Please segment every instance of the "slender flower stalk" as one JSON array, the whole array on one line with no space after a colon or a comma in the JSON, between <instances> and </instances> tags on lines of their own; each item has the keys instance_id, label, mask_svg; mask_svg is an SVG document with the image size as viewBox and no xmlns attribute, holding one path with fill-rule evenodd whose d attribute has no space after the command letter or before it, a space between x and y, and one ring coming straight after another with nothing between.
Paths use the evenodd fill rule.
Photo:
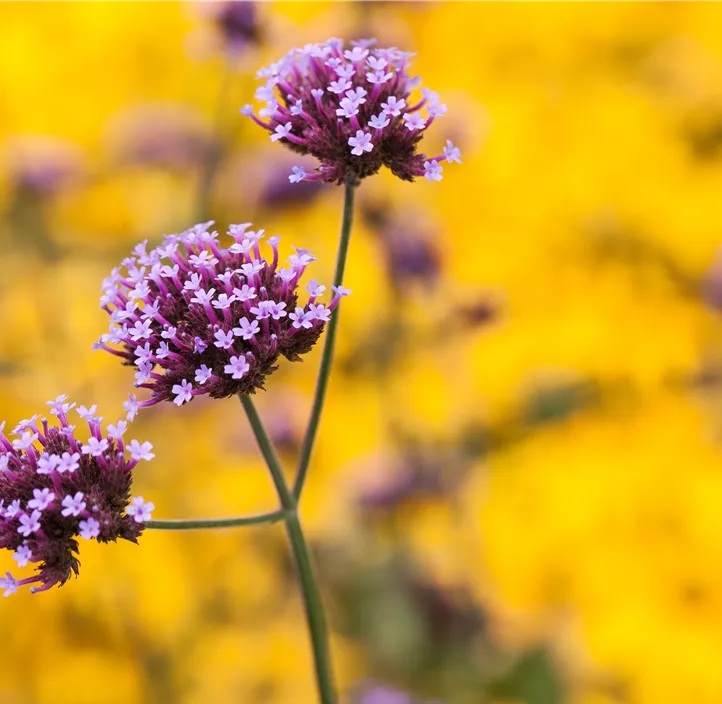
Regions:
<instances>
[{"instance_id":1,"label":"slender flower stalk","mask_svg":"<svg viewBox=\"0 0 722 704\"><path fill-rule=\"evenodd\" d=\"M314 573L310 554L299 519L297 512L293 512L286 520L286 529L297 566L306 615L313 647L315 671L321 704L336 704L337 700L334 684L327 628L322 599Z\"/></svg>"},{"instance_id":2,"label":"slender flower stalk","mask_svg":"<svg viewBox=\"0 0 722 704\"><path fill-rule=\"evenodd\" d=\"M321 596L313 570L310 554L299 519L297 501L286 481L284 474L269 437L250 397L238 394L247 415L257 441L273 479L280 501L286 509L284 521L298 571L304 605L313 649L316 678L321 704L336 704L337 700L334 687L327 628Z\"/></svg>"},{"instance_id":3,"label":"slender flower stalk","mask_svg":"<svg viewBox=\"0 0 722 704\"><path fill-rule=\"evenodd\" d=\"M286 510L277 510L255 515L222 518L194 519L180 519L154 520L146 521L145 527L149 529L164 530L186 530L223 528L276 523L284 519L287 515Z\"/></svg>"},{"instance_id":4,"label":"slender flower stalk","mask_svg":"<svg viewBox=\"0 0 722 704\"><path fill-rule=\"evenodd\" d=\"M302 446L294 488L294 494L297 500L300 498L307 474L314 443L324 402L330 374L335 344L336 331L338 324L338 311L336 311L328 326L314 397L310 419ZM346 184L343 217L333 285L337 287L342 285L352 226L355 191L358 183L352 182Z\"/></svg>"},{"instance_id":5,"label":"slender flower stalk","mask_svg":"<svg viewBox=\"0 0 722 704\"><path fill-rule=\"evenodd\" d=\"M264 428L261 420L250 397L239 393L239 398L248 418L257 441L270 472L280 501L284 509L293 512L297 509L297 504L292 494L289 490L283 471L270 439Z\"/></svg>"}]
</instances>

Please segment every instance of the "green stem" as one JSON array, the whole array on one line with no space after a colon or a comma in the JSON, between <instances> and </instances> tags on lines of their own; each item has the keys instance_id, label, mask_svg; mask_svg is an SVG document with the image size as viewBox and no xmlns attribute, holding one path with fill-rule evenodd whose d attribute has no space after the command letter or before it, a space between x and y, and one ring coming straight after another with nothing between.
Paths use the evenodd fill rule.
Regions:
<instances>
[{"instance_id":1,"label":"green stem","mask_svg":"<svg viewBox=\"0 0 722 704\"><path fill-rule=\"evenodd\" d=\"M334 688L327 629L321 595L314 575L310 554L298 516L297 502L286 481L284 474L268 436L252 401L249 396L238 394L248 418L260 449L265 459L284 510L284 521L298 571L305 611L313 649L315 672L321 704L336 704L337 700Z\"/></svg>"},{"instance_id":2,"label":"green stem","mask_svg":"<svg viewBox=\"0 0 722 704\"><path fill-rule=\"evenodd\" d=\"M297 506L296 501L289 489L281 466L253 402L249 395L238 394L239 398L246 413L263 456L269 469L277 492L283 508L289 511L295 511Z\"/></svg>"},{"instance_id":3,"label":"green stem","mask_svg":"<svg viewBox=\"0 0 722 704\"><path fill-rule=\"evenodd\" d=\"M294 495L298 501L301 495L307 474L327 389L333 357L340 306L335 311L326 329L325 342L320 365L309 423L303 441L294 488ZM346 183L342 226L340 236L334 280L334 286L342 285L353 220L354 194L358 184L354 182Z\"/></svg>"},{"instance_id":4,"label":"green stem","mask_svg":"<svg viewBox=\"0 0 722 704\"><path fill-rule=\"evenodd\" d=\"M221 518L197 519L183 519L151 520L145 522L145 527L150 529L167 530L179 530L202 529L233 527L275 523L285 518L287 514L285 510L277 510L272 512L248 516Z\"/></svg>"},{"instance_id":5,"label":"green stem","mask_svg":"<svg viewBox=\"0 0 722 704\"><path fill-rule=\"evenodd\" d=\"M286 519L286 529L292 548L300 580L305 611L313 647L316 678L321 704L336 704L337 700L334 688L327 628L321 596L314 574L311 558L297 513L293 512Z\"/></svg>"}]
</instances>

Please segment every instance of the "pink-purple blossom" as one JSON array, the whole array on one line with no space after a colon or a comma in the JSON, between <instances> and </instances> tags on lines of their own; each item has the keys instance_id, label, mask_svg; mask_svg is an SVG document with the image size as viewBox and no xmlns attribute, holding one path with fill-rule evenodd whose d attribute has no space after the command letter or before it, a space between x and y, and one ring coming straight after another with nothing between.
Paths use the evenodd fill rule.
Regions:
<instances>
[{"instance_id":1,"label":"pink-purple blossom","mask_svg":"<svg viewBox=\"0 0 722 704\"><path fill-rule=\"evenodd\" d=\"M75 495L69 495L65 496L61 504L63 508L61 512L61 516L79 516L86 507L86 503L83 499L83 492L76 492Z\"/></svg>"},{"instance_id":2,"label":"pink-purple blossom","mask_svg":"<svg viewBox=\"0 0 722 704\"><path fill-rule=\"evenodd\" d=\"M438 162L432 161L424 161L425 177L430 181L438 181L442 180L442 176L443 168Z\"/></svg>"},{"instance_id":3,"label":"pink-purple blossom","mask_svg":"<svg viewBox=\"0 0 722 704\"><path fill-rule=\"evenodd\" d=\"M46 487L42 489L33 489L33 499L29 500L27 504L29 509L35 509L41 511L48 507L55 497L55 494L48 488Z\"/></svg>"},{"instance_id":4,"label":"pink-purple blossom","mask_svg":"<svg viewBox=\"0 0 722 704\"><path fill-rule=\"evenodd\" d=\"M151 514L155 507L152 502L146 502L142 496L140 496L132 499L125 512L132 517L136 523L142 523L151 519Z\"/></svg>"},{"instance_id":5,"label":"pink-purple blossom","mask_svg":"<svg viewBox=\"0 0 722 704\"><path fill-rule=\"evenodd\" d=\"M234 356L230 358L230 363L224 366L224 372L229 375L234 379L242 379L248 371L250 367L245 357Z\"/></svg>"},{"instance_id":6,"label":"pink-purple blossom","mask_svg":"<svg viewBox=\"0 0 722 704\"><path fill-rule=\"evenodd\" d=\"M288 178L291 183L297 183L305 180L308 175L303 167L297 166L293 166L291 176L290 174Z\"/></svg>"},{"instance_id":7,"label":"pink-purple blossom","mask_svg":"<svg viewBox=\"0 0 722 704\"><path fill-rule=\"evenodd\" d=\"M428 174L423 162L443 160L445 155L430 157L418 151L419 144L430 125L448 111L437 94L425 89L416 94L420 79L409 74L411 54L395 48L374 48L375 40L353 41L350 49L345 49L342 39L330 39L322 44L311 44L292 50L278 61L258 71L257 77L265 82L256 90L255 98L266 104L255 114L252 106L246 104L240 111L270 133L271 142L279 141L297 153L314 155L321 162L315 172L309 173L301 167L295 167L288 179L294 184L304 179L339 183L354 182L377 173L384 165L401 179L409 181Z\"/></svg>"},{"instance_id":8,"label":"pink-purple blossom","mask_svg":"<svg viewBox=\"0 0 722 704\"><path fill-rule=\"evenodd\" d=\"M79 440L66 414L76 405L67 403L64 396L49 403L58 424L50 425L47 419L36 416L15 428L22 441L20 445L8 438L0 424L0 454L5 470L0 473L0 547L11 551L19 569L31 564L37 569L34 575L21 579L8 574L0 582L6 596L16 592L19 586L32 584L31 591L43 591L55 585L61 585L79 571L77 538L96 539L104 544L122 538L136 543L154 506L143 501L131 503L132 471L139 459L152 459L151 444L132 441L128 449L123 447L121 429L125 431L126 421L121 421L104 437L95 406L78 408L77 412L87 425L89 437L87 441Z\"/></svg>"},{"instance_id":9,"label":"pink-purple blossom","mask_svg":"<svg viewBox=\"0 0 722 704\"><path fill-rule=\"evenodd\" d=\"M100 523L90 516L88 519L79 521L79 535L84 539L88 540L99 537L100 532Z\"/></svg>"},{"instance_id":10,"label":"pink-purple blossom","mask_svg":"<svg viewBox=\"0 0 722 704\"><path fill-rule=\"evenodd\" d=\"M166 400L181 406L202 393L218 399L237 394L250 394L263 387L265 377L275 369L280 356L296 362L313 347L346 290L335 291L327 304L316 299L326 289L314 280L305 305L300 299L299 282L314 258L306 249L296 249L282 267L278 236L267 239L270 254L264 258L261 249L264 232L250 230L250 223L229 226L230 246L224 246L217 233L210 230L211 223L203 223L179 235L168 236L160 246L148 251L144 242L104 281L101 305L111 319L109 332L95 345L121 358L125 364L135 366L136 386L150 391L150 398L139 402L132 396L126 404L127 420L132 420L139 406L148 406ZM83 456L103 454L107 440L93 436L80 448ZM163 275L173 266L174 276Z\"/></svg>"},{"instance_id":11,"label":"pink-purple blossom","mask_svg":"<svg viewBox=\"0 0 722 704\"><path fill-rule=\"evenodd\" d=\"M351 153L355 155L360 155L365 152L369 152L373 150L372 135L361 130L358 130L355 136L348 139L348 143L352 148Z\"/></svg>"},{"instance_id":12,"label":"pink-purple blossom","mask_svg":"<svg viewBox=\"0 0 722 704\"><path fill-rule=\"evenodd\" d=\"M447 140L446 145L443 150L445 157L448 163L454 162L460 164L462 163L461 158L461 153L458 147L454 146L451 140Z\"/></svg>"}]
</instances>

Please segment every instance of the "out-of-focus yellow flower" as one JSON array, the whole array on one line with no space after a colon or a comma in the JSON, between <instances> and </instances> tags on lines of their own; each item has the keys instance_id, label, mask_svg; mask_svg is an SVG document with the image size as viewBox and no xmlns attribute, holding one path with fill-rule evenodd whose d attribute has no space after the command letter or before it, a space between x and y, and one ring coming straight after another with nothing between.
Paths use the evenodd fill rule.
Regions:
<instances>
[{"instance_id":1,"label":"out-of-focus yellow flower","mask_svg":"<svg viewBox=\"0 0 722 704\"><path fill-rule=\"evenodd\" d=\"M700 410L674 394L654 394L609 405L597 412L586 414L566 426L545 431L489 461L488 477L467 487L467 516L477 528L488 580L479 583L480 592L502 593L509 608L529 619L572 618L587 648L590 666L627 687L634 701L647 702L686 697L692 691L700 701L713 701L722 690L722 682L711 663L722 616L721 574L716 545L722 536L722 524L714 507L720 499L722 483L716 470L721 452L705 434ZM662 672L658 663L668 663Z\"/></svg>"}]
</instances>

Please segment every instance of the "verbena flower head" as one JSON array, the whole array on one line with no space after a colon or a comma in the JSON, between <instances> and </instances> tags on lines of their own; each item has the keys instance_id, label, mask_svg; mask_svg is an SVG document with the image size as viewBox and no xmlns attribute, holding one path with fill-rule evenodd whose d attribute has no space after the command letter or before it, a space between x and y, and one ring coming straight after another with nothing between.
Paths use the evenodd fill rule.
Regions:
<instances>
[{"instance_id":1,"label":"verbena flower head","mask_svg":"<svg viewBox=\"0 0 722 704\"><path fill-rule=\"evenodd\" d=\"M446 106L440 103L438 95L424 89L418 100L411 97L421 79L411 77L407 71L412 54L393 48L372 48L376 40L359 40L346 49L341 39L330 39L324 44L310 44L300 49L294 49L281 59L257 73L265 83L257 89L255 97L266 104L256 115L251 105L243 106L241 112L269 131L271 140L281 142L296 152L315 155L321 162L316 172L307 173L303 167L294 167L289 179L292 183L304 180L320 180L339 183L354 182L377 173L384 164L399 178L409 181L420 175L431 181L441 180L443 168L440 161L461 163L460 151L449 141L442 155L430 158L417 152L419 143L434 120L447 112Z\"/></svg>"},{"instance_id":2,"label":"verbena flower head","mask_svg":"<svg viewBox=\"0 0 722 704\"><path fill-rule=\"evenodd\" d=\"M312 279L305 288L305 301L300 301L299 282L313 256L306 250L296 248L285 266L279 266L278 237L269 238L270 258L262 257L260 243L264 231L249 231L250 223L229 226L230 247L221 247L217 233L208 231L212 222L200 224L179 235L169 235L159 247L148 251L144 242L104 281L101 305L111 316L110 330L95 346L113 353L136 367L136 386L150 390L151 397L137 405L147 406L169 399L179 406L204 393L218 399L237 394L250 394L263 387L265 377L276 369L280 355L294 362L313 347L341 298L351 292L339 286L327 306L319 300L327 288Z\"/></svg>"},{"instance_id":3,"label":"verbena flower head","mask_svg":"<svg viewBox=\"0 0 722 704\"><path fill-rule=\"evenodd\" d=\"M120 538L136 542L155 506L141 497L131 498L132 470L140 460L149 460L154 457L150 443L133 440L126 444L123 438L128 423L123 420L108 426L104 436L101 427L102 418L95 416L96 408L79 407L76 411L89 428L89 438L81 440L75 426L70 424L68 413L76 406L63 395L50 402L50 413L57 417L57 425L50 425L47 419L36 416L20 422L8 437L4 433L4 423L0 424L0 547L11 550L19 569L31 563L36 565L36 575L17 580L9 572L0 581L5 596L13 594L20 585L33 584L31 592L43 591L55 585L61 585L79 571L78 539L106 543Z\"/></svg>"}]
</instances>

